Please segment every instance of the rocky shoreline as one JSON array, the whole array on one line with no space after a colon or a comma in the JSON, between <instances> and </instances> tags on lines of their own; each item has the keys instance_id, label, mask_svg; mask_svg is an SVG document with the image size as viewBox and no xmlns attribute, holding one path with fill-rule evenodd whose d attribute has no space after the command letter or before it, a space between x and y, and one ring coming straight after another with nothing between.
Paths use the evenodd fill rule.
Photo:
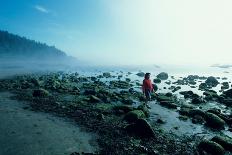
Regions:
<instances>
[{"instance_id":1,"label":"rocky shoreline","mask_svg":"<svg viewBox=\"0 0 232 155\"><path fill-rule=\"evenodd\" d=\"M213 153L221 154L230 153L232 144L232 139L228 136L224 135L222 131L231 133L232 129L232 115L231 111L232 103L232 89L229 89L231 83L225 81L222 83L218 82L218 78L212 77L202 77L195 75L191 75L176 80L174 76L169 77L167 73L160 73L154 80L156 90L160 89L166 89L168 93L160 93L152 94L152 101L169 110L174 111L179 113L180 121L191 120L193 124L198 124L203 126L216 134L206 138L200 135L176 135L163 130L158 124L166 123L161 117L155 121L150 119L151 111L145 106L143 106L144 98L140 90L135 88L140 88L140 81L129 78L130 72L126 73L121 72L114 74L108 72L91 76L86 76L75 73L55 72L57 73L22 75L0 80L0 91L9 91L16 94L15 99L27 101L31 108L31 110L52 113L59 116L73 119L86 130L99 134L98 142L100 149L96 154L196 154ZM184 85L200 89L204 95L200 95L190 90L181 90ZM225 110L217 107L211 108L205 108L203 107L211 102L215 102L225 106ZM221 85L220 95L211 88ZM167 83L167 87L163 88L158 87L161 82ZM141 72L136 75L142 78L145 73ZM179 99L177 93L184 98L184 102ZM197 81L201 81L198 86ZM179 127L174 127L177 131ZM73 155L78 154L74 152ZM175 80L174 82L169 79Z\"/></svg>"}]
</instances>

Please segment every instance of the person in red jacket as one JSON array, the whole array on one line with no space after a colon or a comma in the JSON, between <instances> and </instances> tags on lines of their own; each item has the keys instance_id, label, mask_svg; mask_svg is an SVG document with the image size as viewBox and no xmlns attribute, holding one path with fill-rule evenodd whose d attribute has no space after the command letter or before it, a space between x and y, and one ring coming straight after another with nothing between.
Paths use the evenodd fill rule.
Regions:
<instances>
[{"instance_id":1,"label":"person in red jacket","mask_svg":"<svg viewBox=\"0 0 232 155\"><path fill-rule=\"evenodd\" d=\"M146 100L146 105L147 103L147 102L151 100L151 93L154 91L152 83L150 79L150 73L146 73L144 78L142 88L144 96L145 94Z\"/></svg>"}]
</instances>

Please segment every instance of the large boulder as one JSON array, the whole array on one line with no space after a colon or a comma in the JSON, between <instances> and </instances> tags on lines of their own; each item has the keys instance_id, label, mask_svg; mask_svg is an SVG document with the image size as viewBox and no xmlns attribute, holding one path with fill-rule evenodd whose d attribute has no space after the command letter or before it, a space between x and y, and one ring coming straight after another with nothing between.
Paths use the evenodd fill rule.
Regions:
<instances>
[{"instance_id":1,"label":"large boulder","mask_svg":"<svg viewBox=\"0 0 232 155\"><path fill-rule=\"evenodd\" d=\"M224 155L225 153L225 151L223 147L219 144L213 141L207 140L203 140L203 142L202 140L198 146L198 152L199 150L200 154L204 154L202 153L206 152L212 155Z\"/></svg>"},{"instance_id":2,"label":"large boulder","mask_svg":"<svg viewBox=\"0 0 232 155\"><path fill-rule=\"evenodd\" d=\"M215 77L211 76L207 78L205 82L206 84L210 86L215 87L220 83L218 81Z\"/></svg>"},{"instance_id":3,"label":"large boulder","mask_svg":"<svg viewBox=\"0 0 232 155\"><path fill-rule=\"evenodd\" d=\"M162 73L159 73L156 77L162 80L167 80L168 78L168 74L164 72L160 72Z\"/></svg>"},{"instance_id":4,"label":"large boulder","mask_svg":"<svg viewBox=\"0 0 232 155\"><path fill-rule=\"evenodd\" d=\"M145 115L143 111L141 110L134 110L129 112L124 116L124 120L126 120L128 122L134 122L140 118L145 118Z\"/></svg>"},{"instance_id":5,"label":"large boulder","mask_svg":"<svg viewBox=\"0 0 232 155\"><path fill-rule=\"evenodd\" d=\"M33 97L44 97L49 96L49 92L47 90L43 89L37 89L33 91Z\"/></svg>"},{"instance_id":6,"label":"large boulder","mask_svg":"<svg viewBox=\"0 0 232 155\"><path fill-rule=\"evenodd\" d=\"M232 151L232 138L231 138L227 136L216 136L211 139L211 140L219 144L225 148L227 150Z\"/></svg>"},{"instance_id":7,"label":"large boulder","mask_svg":"<svg viewBox=\"0 0 232 155\"><path fill-rule=\"evenodd\" d=\"M224 129L225 121L216 115L212 113L208 112L206 112L206 124L210 127L217 129Z\"/></svg>"},{"instance_id":8,"label":"large boulder","mask_svg":"<svg viewBox=\"0 0 232 155\"><path fill-rule=\"evenodd\" d=\"M125 128L128 133L130 134L134 134L140 137L145 138L150 138L155 136L153 135L155 135L153 130L150 124L144 119L139 119L134 123L129 125Z\"/></svg>"}]
</instances>

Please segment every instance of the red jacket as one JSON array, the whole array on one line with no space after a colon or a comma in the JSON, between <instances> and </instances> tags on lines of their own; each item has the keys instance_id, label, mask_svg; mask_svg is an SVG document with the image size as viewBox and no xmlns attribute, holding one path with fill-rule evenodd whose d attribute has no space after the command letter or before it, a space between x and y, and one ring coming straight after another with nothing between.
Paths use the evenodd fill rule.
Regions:
<instances>
[{"instance_id":1,"label":"red jacket","mask_svg":"<svg viewBox=\"0 0 232 155\"><path fill-rule=\"evenodd\" d=\"M150 89L148 90L153 91L153 86L150 79L145 79L144 78L143 83L142 89L144 93L145 91L145 89Z\"/></svg>"}]
</instances>

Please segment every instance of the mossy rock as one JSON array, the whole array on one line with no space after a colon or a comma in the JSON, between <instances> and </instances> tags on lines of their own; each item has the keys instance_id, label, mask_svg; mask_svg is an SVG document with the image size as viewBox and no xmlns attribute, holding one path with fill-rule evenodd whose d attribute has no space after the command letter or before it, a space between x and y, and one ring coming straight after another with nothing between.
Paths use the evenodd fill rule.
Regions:
<instances>
[{"instance_id":1,"label":"mossy rock","mask_svg":"<svg viewBox=\"0 0 232 155\"><path fill-rule=\"evenodd\" d=\"M153 82L159 84L157 83L161 83L161 80L158 78L157 78L153 80Z\"/></svg>"},{"instance_id":2,"label":"mossy rock","mask_svg":"<svg viewBox=\"0 0 232 155\"><path fill-rule=\"evenodd\" d=\"M224 129L225 121L216 115L212 113L208 112L206 114L206 124L210 127L217 129Z\"/></svg>"},{"instance_id":3,"label":"mossy rock","mask_svg":"<svg viewBox=\"0 0 232 155\"><path fill-rule=\"evenodd\" d=\"M128 122L134 122L140 118L145 118L145 115L143 111L141 110L134 110L129 112L124 116L124 120L126 120Z\"/></svg>"},{"instance_id":4,"label":"mossy rock","mask_svg":"<svg viewBox=\"0 0 232 155\"><path fill-rule=\"evenodd\" d=\"M143 138L150 138L154 137L155 134L150 124L144 119L137 119L136 122L127 126L126 126L125 130L130 134L135 134L135 135L140 137Z\"/></svg>"},{"instance_id":5,"label":"mossy rock","mask_svg":"<svg viewBox=\"0 0 232 155\"><path fill-rule=\"evenodd\" d=\"M158 86L154 84L152 84L153 86L154 91L156 92L158 90Z\"/></svg>"},{"instance_id":6,"label":"mossy rock","mask_svg":"<svg viewBox=\"0 0 232 155\"><path fill-rule=\"evenodd\" d=\"M207 140L203 140L203 142L202 140L198 146L198 150L200 153L200 154L204 152L204 151L213 155L224 155L225 153L225 151L223 147L219 144L213 141Z\"/></svg>"},{"instance_id":7,"label":"mossy rock","mask_svg":"<svg viewBox=\"0 0 232 155\"><path fill-rule=\"evenodd\" d=\"M219 144L225 148L227 150L232 152L232 138L231 138L227 136L216 136L211 139L211 140Z\"/></svg>"},{"instance_id":8,"label":"mossy rock","mask_svg":"<svg viewBox=\"0 0 232 155\"><path fill-rule=\"evenodd\" d=\"M114 112L118 113L122 113L125 114L129 112L134 110L133 107L125 105L117 105L112 108L114 111Z\"/></svg>"},{"instance_id":9,"label":"mossy rock","mask_svg":"<svg viewBox=\"0 0 232 155\"><path fill-rule=\"evenodd\" d=\"M137 110L142 110L146 116L147 117L151 116L150 115L150 112L148 108L146 107L148 106L142 105L141 105L137 107Z\"/></svg>"}]
</instances>

